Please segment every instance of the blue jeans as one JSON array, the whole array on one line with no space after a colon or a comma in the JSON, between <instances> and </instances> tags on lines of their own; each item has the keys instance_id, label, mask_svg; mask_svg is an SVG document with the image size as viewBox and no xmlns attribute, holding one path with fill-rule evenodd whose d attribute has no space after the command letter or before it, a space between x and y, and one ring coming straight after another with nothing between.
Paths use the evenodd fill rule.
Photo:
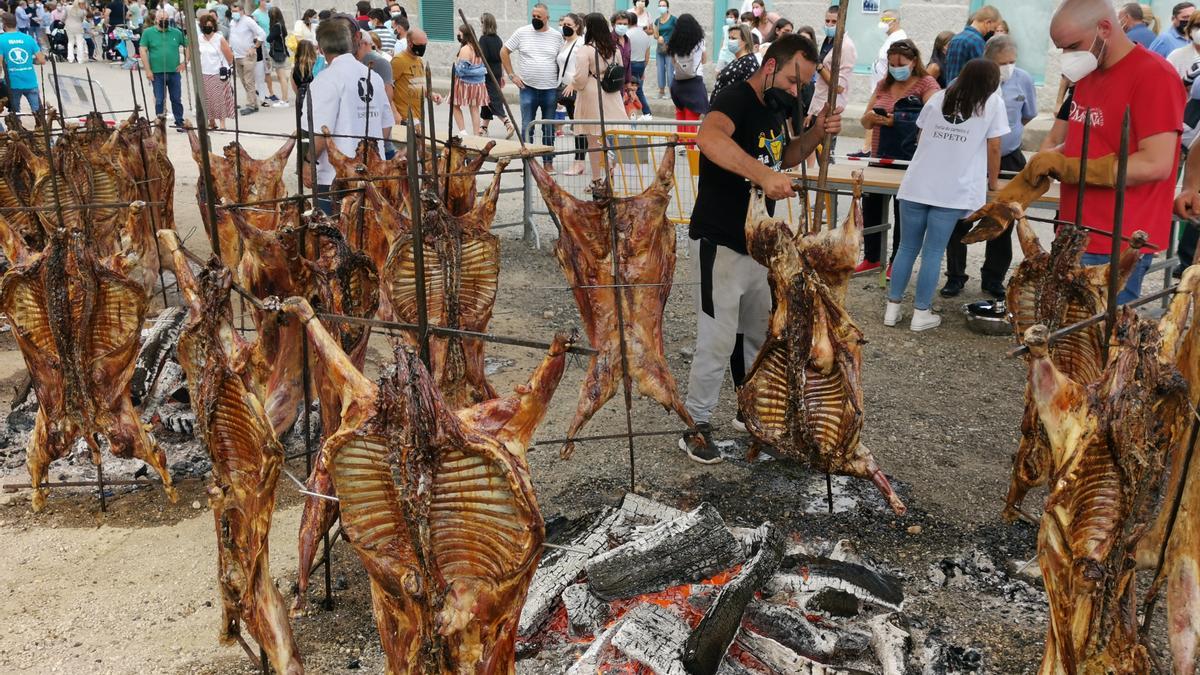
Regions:
<instances>
[{"instance_id":1,"label":"blue jeans","mask_svg":"<svg viewBox=\"0 0 1200 675\"><path fill-rule=\"evenodd\" d=\"M631 72L633 76L638 79L637 96L642 108L642 112L645 116L651 113L650 106L644 92L644 79L647 66L646 62L633 61L631 64Z\"/></svg>"},{"instance_id":2,"label":"blue jeans","mask_svg":"<svg viewBox=\"0 0 1200 675\"><path fill-rule=\"evenodd\" d=\"M542 119L554 120L557 103L557 89L537 89L526 86L520 90L520 105L523 125L528 126L530 122L538 118L536 113L540 110ZM542 145L553 146L554 140L554 131L553 126L543 124L542 129ZM526 142L534 144L533 129L529 127L529 134L526 138Z\"/></svg>"},{"instance_id":3,"label":"blue jeans","mask_svg":"<svg viewBox=\"0 0 1200 675\"><path fill-rule=\"evenodd\" d=\"M10 94L11 100L9 106L14 113L21 113L21 98L24 97L28 102L32 112L36 112L40 110L41 106L40 96L37 89L11 89Z\"/></svg>"},{"instance_id":4,"label":"blue jeans","mask_svg":"<svg viewBox=\"0 0 1200 675\"><path fill-rule=\"evenodd\" d=\"M673 80L673 66L671 57L662 53L656 53L657 75L657 80L660 91L669 90Z\"/></svg>"},{"instance_id":5,"label":"blue jeans","mask_svg":"<svg viewBox=\"0 0 1200 675\"><path fill-rule=\"evenodd\" d=\"M176 127L184 124L184 110L181 97L181 81L179 72L170 72L168 73L154 73L152 82L155 101L155 107L156 115L164 115L164 96L169 93L172 110Z\"/></svg>"},{"instance_id":6,"label":"blue jeans","mask_svg":"<svg viewBox=\"0 0 1200 675\"><path fill-rule=\"evenodd\" d=\"M323 197L317 196L316 201L316 207L327 216L331 216L335 215L334 204L332 199L328 197ZM318 184L315 191L316 195L327 194L333 187L329 184Z\"/></svg>"},{"instance_id":7,"label":"blue jeans","mask_svg":"<svg viewBox=\"0 0 1200 675\"><path fill-rule=\"evenodd\" d=\"M1125 304L1140 297L1142 282L1153 261L1153 254L1143 254L1130 276L1123 290L1118 294L1117 299L1118 304ZM1104 265L1110 262L1109 254L1084 253L1080 262L1084 266L1091 266Z\"/></svg>"},{"instance_id":8,"label":"blue jeans","mask_svg":"<svg viewBox=\"0 0 1200 675\"><path fill-rule=\"evenodd\" d=\"M937 207L901 199L900 203L901 241L893 263L888 295L889 301L897 303L901 301L909 283L918 253L922 259L914 296L914 307L919 310L930 310L940 273L941 262L952 234L958 221L969 214L968 210Z\"/></svg>"}]
</instances>

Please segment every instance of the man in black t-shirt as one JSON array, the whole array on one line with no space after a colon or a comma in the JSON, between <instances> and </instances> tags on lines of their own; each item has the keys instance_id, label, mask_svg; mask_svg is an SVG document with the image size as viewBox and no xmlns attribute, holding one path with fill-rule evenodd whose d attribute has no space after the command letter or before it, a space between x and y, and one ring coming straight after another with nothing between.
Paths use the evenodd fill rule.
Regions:
<instances>
[{"instance_id":1,"label":"man in black t-shirt","mask_svg":"<svg viewBox=\"0 0 1200 675\"><path fill-rule=\"evenodd\" d=\"M698 426L680 439L679 446L694 460L708 465L722 460L711 438L710 418L717 404L726 366L732 367L736 387L764 341L772 302L765 268L746 254L745 225L752 183L765 192L772 213L775 200L793 197L792 179L779 170L795 166L814 150L826 132L835 134L841 131L841 111L826 117L822 110L806 132L790 133L788 119L794 117L796 88L812 80L818 61L818 47L806 37L794 34L779 38L766 52L760 69L746 81L726 88L715 97L696 138L701 153L697 194L690 225L691 249L699 283L696 346L691 367L686 406ZM739 335L743 337L740 353L734 353Z\"/></svg>"}]
</instances>

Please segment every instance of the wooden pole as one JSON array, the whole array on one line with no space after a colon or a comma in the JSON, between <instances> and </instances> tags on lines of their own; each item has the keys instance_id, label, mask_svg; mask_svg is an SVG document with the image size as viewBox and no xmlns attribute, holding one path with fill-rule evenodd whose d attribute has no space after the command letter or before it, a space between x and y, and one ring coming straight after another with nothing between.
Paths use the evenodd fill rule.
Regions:
<instances>
[{"instance_id":1,"label":"wooden pole","mask_svg":"<svg viewBox=\"0 0 1200 675\"><path fill-rule=\"evenodd\" d=\"M848 1L844 0L839 3L837 24L832 51L830 71L831 81L829 89L830 93L825 108L825 114L830 115L836 109L837 95L837 88L840 82L840 73L842 50L845 33L845 27L849 5ZM823 137L821 153L819 163L818 188L827 188L829 163L831 158L833 135L826 132ZM819 198L816 202L815 213L811 227L811 231L819 231L823 220L824 200Z\"/></svg>"},{"instance_id":2,"label":"wooden pole","mask_svg":"<svg viewBox=\"0 0 1200 675\"><path fill-rule=\"evenodd\" d=\"M1120 276L1119 266L1121 251L1123 222L1129 153L1131 120L1130 107L1126 106L1121 133L1113 222L1113 229L1111 236L1109 279L1105 331L1105 339L1103 343L1103 359L1106 364L1108 358L1110 341L1114 335L1117 313ZM1086 182L1086 174L1081 174L1081 184Z\"/></svg>"}]
</instances>

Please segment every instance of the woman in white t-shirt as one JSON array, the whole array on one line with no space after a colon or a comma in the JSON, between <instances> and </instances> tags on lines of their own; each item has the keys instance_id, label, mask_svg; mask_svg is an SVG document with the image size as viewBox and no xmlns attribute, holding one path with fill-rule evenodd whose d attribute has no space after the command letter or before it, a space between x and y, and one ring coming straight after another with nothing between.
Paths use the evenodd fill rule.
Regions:
<instances>
[{"instance_id":1,"label":"woman in white t-shirt","mask_svg":"<svg viewBox=\"0 0 1200 675\"><path fill-rule=\"evenodd\" d=\"M999 93L1000 73L996 63L985 59L975 59L967 63L950 87L933 95L924 106L917 120L920 134L915 155L904 175L898 194L900 208L901 240L893 265L884 320L885 326L895 326L901 318L901 302L908 286L916 258L920 253L921 265L914 293L914 311L910 326L912 331L922 331L940 326L941 317L932 312L932 300L940 274L942 258L958 221L986 203L987 190L996 188L1000 159L1000 139L1009 132L1005 105Z\"/></svg>"}]
</instances>

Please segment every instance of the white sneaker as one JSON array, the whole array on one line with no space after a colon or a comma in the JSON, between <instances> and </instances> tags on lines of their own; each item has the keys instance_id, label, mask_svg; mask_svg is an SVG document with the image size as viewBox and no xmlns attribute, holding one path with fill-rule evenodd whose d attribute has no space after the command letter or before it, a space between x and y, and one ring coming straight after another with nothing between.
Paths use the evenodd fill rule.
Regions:
<instances>
[{"instance_id":1,"label":"white sneaker","mask_svg":"<svg viewBox=\"0 0 1200 675\"><path fill-rule=\"evenodd\" d=\"M883 322L886 327L893 327L897 325L902 315L902 304L888 301L886 307Z\"/></svg>"},{"instance_id":2,"label":"white sneaker","mask_svg":"<svg viewBox=\"0 0 1200 675\"><path fill-rule=\"evenodd\" d=\"M910 325L910 329L915 332L920 332L938 327L942 323L942 318L930 309L924 310L914 309L914 313Z\"/></svg>"},{"instance_id":3,"label":"white sneaker","mask_svg":"<svg viewBox=\"0 0 1200 675\"><path fill-rule=\"evenodd\" d=\"M643 114L639 119L644 121L648 121L653 119L653 118L652 114Z\"/></svg>"}]
</instances>

